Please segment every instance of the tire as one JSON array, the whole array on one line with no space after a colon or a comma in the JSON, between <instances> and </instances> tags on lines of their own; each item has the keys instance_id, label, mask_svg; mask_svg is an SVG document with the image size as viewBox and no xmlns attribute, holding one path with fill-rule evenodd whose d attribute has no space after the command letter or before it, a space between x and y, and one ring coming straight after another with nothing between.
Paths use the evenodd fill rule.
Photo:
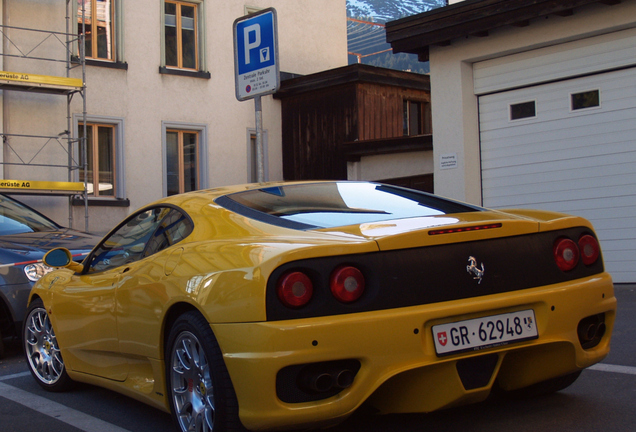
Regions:
<instances>
[{"instance_id":1,"label":"tire","mask_svg":"<svg viewBox=\"0 0 636 432\"><path fill-rule=\"evenodd\" d=\"M4 356L4 345L3 338L1 330L0 331L0 358L1 360Z\"/></svg>"},{"instance_id":2,"label":"tire","mask_svg":"<svg viewBox=\"0 0 636 432\"><path fill-rule=\"evenodd\" d=\"M25 353L30 371L39 385L47 391L58 392L68 390L73 384L66 371L55 333L43 303L40 299L36 299L30 305L23 325L22 338Z\"/></svg>"},{"instance_id":3,"label":"tire","mask_svg":"<svg viewBox=\"0 0 636 432\"><path fill-rule=\"evenodd\" d=\"M217 341L208 323L202 315L192 310L180 316L171 328L166 347L166 383L173 420L180 431L215 432L232 432L245 431L238 417L238 402Z\"/></svg>"},{"instance_id":4,"label":"tire","mask_svg":"<svg viewBox=\"0 0 636 432\"><path fill-rule=\"evenodd\" d=\"M573 384L579 377L582 371L576 371L576 372L561 376L537 383L527 387L507 392L505 394L513 398L521 399L530 398L551 394L562 390Z\"/></svg>"}]
</instances>

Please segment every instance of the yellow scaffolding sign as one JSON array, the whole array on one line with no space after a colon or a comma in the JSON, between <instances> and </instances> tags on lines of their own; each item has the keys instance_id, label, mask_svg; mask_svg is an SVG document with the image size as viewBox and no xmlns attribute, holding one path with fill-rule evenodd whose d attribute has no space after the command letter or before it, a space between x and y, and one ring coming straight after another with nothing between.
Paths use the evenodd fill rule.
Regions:
<instances>
[{"instance_id":1,"label":"yellow scaffolding sign","mask_svg":"<svg viewBox=\"0 0 636 432\"><path fill-rule=\"evenodd\" d=\"M76 78L61 77L4 71L0 71L0 88L12 89L16 90L55 91L63 92L77 91L82 89L83 83L82 79Z\"/></svg>"}]
</instances>

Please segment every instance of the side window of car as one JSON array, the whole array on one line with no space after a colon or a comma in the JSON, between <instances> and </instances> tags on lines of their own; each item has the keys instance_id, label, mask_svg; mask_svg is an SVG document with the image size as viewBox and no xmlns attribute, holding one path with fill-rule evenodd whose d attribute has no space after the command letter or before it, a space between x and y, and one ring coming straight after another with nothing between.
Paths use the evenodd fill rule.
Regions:
<instances>
[{"instance_id":1,"label":"side window of car","mask_svg":"<svg viewBox=\"0 0 636 432\"><path fill-rule=\"evenodd\" d=\"M158 207L144 211L132 216L118 229L102 242L102 243L94 252L89 267L89 271L102 271L135 261L143 257L147 244L163 220L173 209L166 207Z\"/></svg>"},{"instance_id":2,"label":"side window of car","mask_svg":"<svg viewBox=\"0 0 636 432\"><path fill-rule=\"evenodd\" d=\"M182 213L175 209L171 209L169 213L165 216L154 233L151 236L143 253L143 257L149 256L177 243L189 235L192 231L193 225L190 219Z\"/></svg>"}]
</instances>

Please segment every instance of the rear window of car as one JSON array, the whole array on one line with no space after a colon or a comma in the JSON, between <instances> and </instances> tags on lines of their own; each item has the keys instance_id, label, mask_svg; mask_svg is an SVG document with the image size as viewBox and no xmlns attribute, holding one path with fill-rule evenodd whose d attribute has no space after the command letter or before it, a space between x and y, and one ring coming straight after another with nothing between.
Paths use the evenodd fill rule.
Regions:
<instances>
[{"instance_id":1,"label":"rear window of car","mask_svg":"<svg viewBox=\"0 0 636 432\"><path fill-rule=\"evenodd\" d=\"M322 183L294 184L244 191L217 198L216 203L239 214L275 225L298 229L311 229L328 228L397 219L443 215L448 214L479 211L483 210L482 208L445 199L426 193L384 184L363 182L320 182Z\"/></svg>"}]
</instances>

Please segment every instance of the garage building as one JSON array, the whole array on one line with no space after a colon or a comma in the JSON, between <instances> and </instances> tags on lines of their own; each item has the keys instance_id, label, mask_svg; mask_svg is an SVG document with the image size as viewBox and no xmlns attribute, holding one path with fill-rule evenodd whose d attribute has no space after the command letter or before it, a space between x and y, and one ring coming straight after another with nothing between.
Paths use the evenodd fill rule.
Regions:
<instances>
[{"instance_id":1,"label":"garage building","mask_svg":"<svg viewBox=\"0 0 636 432\"><path fill-rule=\"evenodd\" d=\"M389 23L386 36L396 51L417 53L421 61L430 60L432 120L435 133L435 189L438 193L493 208L536 208L566 212L586 217L592 221L600 238L607 268L616 282L636 282L636 270L632 259L636 250L636 0L594 1L467 0L429 12ZM450 169L441 162L450 156L455 160Z\"/></svg>"}]
</instances>

